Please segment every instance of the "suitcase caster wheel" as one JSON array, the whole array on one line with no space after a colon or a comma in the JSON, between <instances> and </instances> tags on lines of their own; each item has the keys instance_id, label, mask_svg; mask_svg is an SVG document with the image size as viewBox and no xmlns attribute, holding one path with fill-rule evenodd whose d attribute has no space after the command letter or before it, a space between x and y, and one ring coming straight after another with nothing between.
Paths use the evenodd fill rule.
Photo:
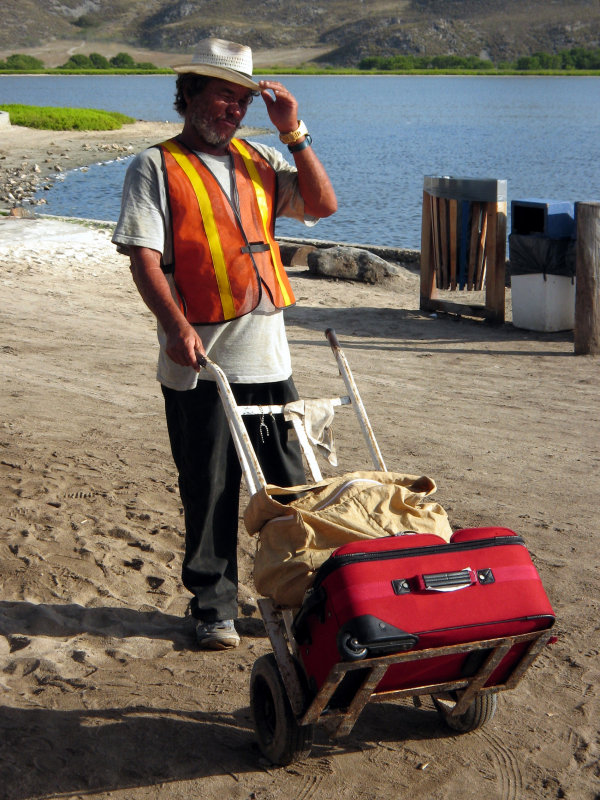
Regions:
<instances>
[{"instance_id":1,"label":"suitcase caster wheel","mask_svg":"<svg viewBox=\"0 0 600 800\"><path fill-rule=\"evenodd\" d=\"M368 649L360 644L352 634L348 632L342 632L338 639L338 649L344 661L350 661L363 660L367 655Z\"/></svg>"},{"instance_id":2,"label":"suitcase caster wheel","mask_svg":"<svg viewBox=\"0 0 600 800\"><path fill-rule=\"evenodd\" d=\"M492 719L496 711L497 705L497 695L493 693L478 694L465 712L457 716L452 716L451 712L458 700L457 694L453 692L446 695L432 696L434 705L448 727L456 731L463 733L477 729Z\"/></svg>"},{"instance_id":3,"label":"suitcase caster wheel","mask_svg":"<svg viewBox=\"0 0 600 800\"><path fill-rule=\"evenodd\" d=\"M281 678L275 657L271 652L258 658L253 666L250 683L250 706L259 745L262 752L272 763L283 766L290 764L294 760L307 756L310 752L313 738L313 725L300 726L296 721Z\"/></svg>"}]
</instances>

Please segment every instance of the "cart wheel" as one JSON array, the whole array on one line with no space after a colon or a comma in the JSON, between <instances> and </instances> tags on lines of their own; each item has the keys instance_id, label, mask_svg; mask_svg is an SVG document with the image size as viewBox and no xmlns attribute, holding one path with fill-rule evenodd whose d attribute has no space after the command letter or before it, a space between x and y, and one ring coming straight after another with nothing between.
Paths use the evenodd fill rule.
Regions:
<instances>
[{"instance_id":1,"label":"cart wheel","mask_svg":"<svg viewBox=\"0 0 600 800\"><path fill-rule=\"evenodd\" d=\"M465 733L477 729L492 719L496 711L497 705L497 695L493 693L484 693L477 695L465 712L457 716L451 716L450 713L458 701L457 693L453 692L447 695L432 697L434 704L447 726L456 731Z\"/></svg>"},{"instance_id":2,"label":"cart wheel","mask_svg":"<svg viewBox=\"0 0 600 800\"><path fill-rule=\"evenodd\" d=\"M338 649L344 661L350 661L363 660L367 655L368 649L360 644L357 640L351 633L346 631L347 632L341 632L338 637Z\"/></svg>"},{"instance_id":3,"label":"cart wheel","mask_svg":"<svg viewBox=\"0 0 600 800\"><path fill-rule=\"evenodd\" d=\"M271 652L258 658L253 666L250 684L250 702L254 725L261 751L273 763L284 766L299 758L306 756L310 753L313 737L313 725L300 726L296 721L281 678L275 657Z\"/></svg>"}]
</instances>

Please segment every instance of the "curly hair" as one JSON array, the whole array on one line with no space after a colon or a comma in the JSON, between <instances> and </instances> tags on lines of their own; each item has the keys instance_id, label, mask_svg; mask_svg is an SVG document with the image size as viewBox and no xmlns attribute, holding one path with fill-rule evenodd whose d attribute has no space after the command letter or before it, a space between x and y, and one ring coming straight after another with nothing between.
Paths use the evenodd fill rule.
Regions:
<instances>
[{"instance_id":1,"label":"curly hair","mask_svg":"<svg viewBox=\"0 0 600 800\"><path fill-rule=\"evenodd\" d=\"M208 76L198 75L194 73L185 73L178 75L176 81L176 92L174 104L175 110L183 117L187 109L188 102L185 98L185 94L192 97L202 92L211 78Z\"/></svg>"}]
</instances>

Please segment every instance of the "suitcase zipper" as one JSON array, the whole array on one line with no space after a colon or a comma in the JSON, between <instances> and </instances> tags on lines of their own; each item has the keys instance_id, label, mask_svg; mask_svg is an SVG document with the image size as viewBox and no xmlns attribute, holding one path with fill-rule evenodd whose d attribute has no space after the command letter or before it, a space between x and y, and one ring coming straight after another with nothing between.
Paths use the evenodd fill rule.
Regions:
<instances>
[{"instance_id":1,"label":"suitcase zipper","mask_svg":"<svg viewBox=\"0 0 600 800\"><path fill-rule=\"evenodd\" d=\"M440 545L426 545L420 547L370 553L333 554L320 568L317 573L314 586L318 584L326 577L337 569L348 564L359 563L370 561L380 561L448 553L453 553L513 544L525 546L524 539L519 536L502 536L489 539L476 540Z\"/></svg>"},{"instance_id":2,"label":"suitcase zipper","mask_svg":"<svg viewBox=\"0 0 600 800\"><path fill-rule=\"evenodd\" d=\"M535 622L539 620L548 620L547 628L553 627L556 618L551 614L534 614L524 616L498 620L483 621L455 626L450 626L442 628L428 629L414 633L417 637L423 637L434 634L446 633L451 631L464 630L471 628L483 628L487 626L495 626L511 624L519 622Z\"/></svg>"}]
</instances>

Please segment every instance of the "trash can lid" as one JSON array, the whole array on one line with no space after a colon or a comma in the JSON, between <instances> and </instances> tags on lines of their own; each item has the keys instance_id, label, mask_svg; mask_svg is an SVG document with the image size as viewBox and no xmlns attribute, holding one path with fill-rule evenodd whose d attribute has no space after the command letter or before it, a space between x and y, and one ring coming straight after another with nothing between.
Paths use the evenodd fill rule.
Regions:
<instances>
[{"instance_id":1,"label":"trash can lid","mask_svg":"<svg viewBox=\"0 0 600 800\"><path fill-rule=\"evenodd\" d=\"M478 202L507 202L507 181L491 178L454 177L449 176L424 176L423 190L437 197L461 200L468 200Z\"/></svg>"}]
</instances>

